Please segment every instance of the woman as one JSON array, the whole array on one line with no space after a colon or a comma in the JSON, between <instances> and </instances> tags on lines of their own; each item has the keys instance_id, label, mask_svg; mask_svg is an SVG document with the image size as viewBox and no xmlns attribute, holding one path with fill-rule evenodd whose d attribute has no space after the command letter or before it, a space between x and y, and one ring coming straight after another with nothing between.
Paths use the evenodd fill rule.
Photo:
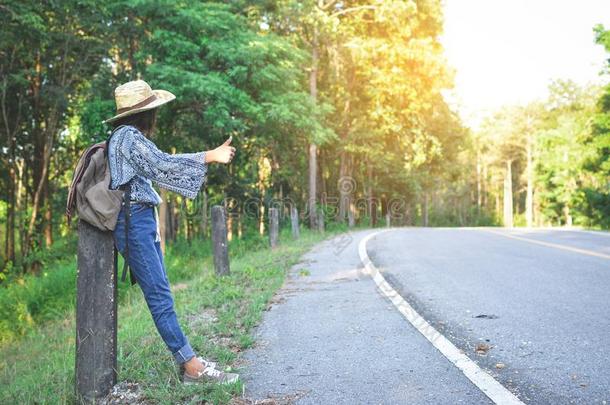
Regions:
<instances>
[{"instance_id":1,"label":"woman","mask_svg":"<svg viewBox=\"0 0 610 405\"><path fill-rule=\"evenodd\" d=\"M238 375L217 370L214 363L197 356L180 327L174 308L174 303L162 256L155 209L161 202L161 198L153 188L151 183L193 199L205 181L209 163L230 163L236 150L230 144L231 138L216 149L201 152L170 155L161 151L149 139L155 128L156 112L158 107L175 99L175 95L163 90L152 90L144 80L127 82L115 89L117 115L105 121L115 127L107 148L111 175L111 189L130 187L130 203L128 227L128 262L135 280L140 286L158 331L179 366L182 382L189 383L211 381L229 384L238 380ZM115 246L125 256L126 241L125 228L126 220L122 207L114 233Z\"/></svg>"}]
</instances>

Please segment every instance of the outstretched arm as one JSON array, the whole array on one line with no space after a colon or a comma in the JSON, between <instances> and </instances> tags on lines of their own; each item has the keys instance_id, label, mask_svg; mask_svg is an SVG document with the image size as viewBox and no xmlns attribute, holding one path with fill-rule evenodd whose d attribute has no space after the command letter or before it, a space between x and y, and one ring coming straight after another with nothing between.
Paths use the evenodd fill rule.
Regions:
<instances>
[{"instance_id":1,"label":"outstretched arm","mask_svg":"<svg viewBox=\"0 0 610 405\"><path fill-rule=\"evenodd\" d=\"M172 155L159 150L154 143L147 139L141 132L134 128L127 128L125 134L120 139L117 150L129 164L136 174L151 180L161 187L178 193L189 198L195 198L206 178L208 166L205 152L192 153L179 155Z\"/></svg>"},{"instance_id":2,"label":"outstretched arm","mask_svg":"<svg viewBox=\"0 0 610 405\"><path fill-rule=\"evenodd\" d=\"M169 154L158 149L154 143L148 139L138 130L130 128L118 145L118 150L130 164L136 174L152 180L161 187L176 192L189 198L195 198L206 178L208 168L208 164L217 162L222 163L230 162L236 150L230 146L231 137L222 145L212 150L193 153Z\"/></svg>"}]
</instances>

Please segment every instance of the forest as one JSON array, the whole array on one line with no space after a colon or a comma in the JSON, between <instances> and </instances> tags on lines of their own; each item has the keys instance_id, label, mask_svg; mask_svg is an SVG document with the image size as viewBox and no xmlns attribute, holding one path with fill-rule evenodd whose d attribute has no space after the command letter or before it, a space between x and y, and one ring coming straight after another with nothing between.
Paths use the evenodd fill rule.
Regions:
<instances>
[{"instance_id":1,"label":"forest","mask_svg":"<svg viewBox=\"0 0 610 405\"><path fill-rule=\"evenodd\" d=\"M114 115L113 89L121 83L139 78L177 95L177 99L160 110L154 142L167 152L193 152L209 149L231 136L238 152L231 166L210 168L206 188L195 201L162 192L161 220L165 242L209 238L209 207L223 203L229 213L230 238L247 238L250 233L264 233L269 206L297 206L304 224L314 228L320 220L352 226L385 226L387 217L394 226L578 226L597 229L610 229L610 87L582 87L560 77L549 86L549 98L528 105L508 106L487 117L479 129L468 128L442 96L452 85L454 72L445 58L439 37L444 29L441 0L238 0L214 1L122 0L66 0L50 2L4 0L0 4L0 137L1 141L0 212L0 282L6 285L41 273L47 263L62 255L74 256L76 227L67 225L64 213L67 190L77 159L88 145L106 139L111 129L101 122ZM610 30L591 26L591 39L610 52Z\"/></svg>"}]
</instances>

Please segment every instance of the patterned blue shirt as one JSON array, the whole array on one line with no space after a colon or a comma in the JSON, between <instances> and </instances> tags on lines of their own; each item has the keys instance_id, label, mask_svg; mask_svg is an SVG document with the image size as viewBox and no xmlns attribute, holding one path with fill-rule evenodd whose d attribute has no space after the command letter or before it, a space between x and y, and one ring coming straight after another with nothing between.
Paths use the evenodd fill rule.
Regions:
<instances>
[{"instance_id":1,"label":"patterned blue shirt","mask_svg":"<svg viewBox=\"0 0 610 405\"><path fill-rule=\"evenodd\" d=\"M201 187L207 178L207 163L205 159L205 152L176 154L170 154L160 151L153 142L146 138L140 130L133 126L124 126L117 129L112 137L108 146L108 155L111 178L110 188L115 189L124 184L131 181L131 201L150 203L157 205L162 202L160 195L152 188L152 182L165 189L176 192L188 198L195 198Z\"/></svg>"}]
</instances>

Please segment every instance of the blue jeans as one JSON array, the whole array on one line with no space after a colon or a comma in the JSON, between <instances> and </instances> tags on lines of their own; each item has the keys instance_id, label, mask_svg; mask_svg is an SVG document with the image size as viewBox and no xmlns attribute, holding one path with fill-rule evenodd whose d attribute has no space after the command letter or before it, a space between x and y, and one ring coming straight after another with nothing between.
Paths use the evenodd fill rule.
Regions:
<instances>
[{"instance_id":1,"label":"blue jeans","mask_svg":"<svg viewBox=\"0 0 610 405\"><path fill-rule=\"evenodd\" d=\"M163 256L157 236L157 227L154 207L145 204L131 203L129 227L129 264L137 282L140 286L157 329L162 338L178 364L182 364L195 356L194 352L180 326L174 308L174 303L164 265ZM115 244L120 253L124 256L125 242L125 220L123 208L121 210L116 227L113 233Z\"/></svg>"}]
</instances>

